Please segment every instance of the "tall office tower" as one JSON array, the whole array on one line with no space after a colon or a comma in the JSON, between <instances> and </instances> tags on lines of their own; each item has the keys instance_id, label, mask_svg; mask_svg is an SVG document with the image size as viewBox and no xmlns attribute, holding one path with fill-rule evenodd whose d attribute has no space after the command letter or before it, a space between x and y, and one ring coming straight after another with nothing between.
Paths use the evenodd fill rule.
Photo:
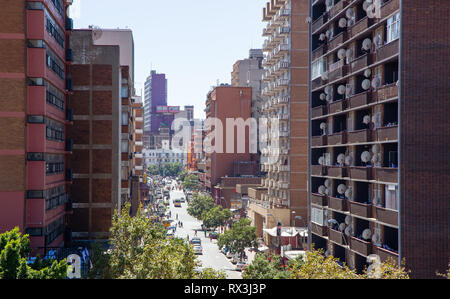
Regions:
<instances>
[{"instance_id":1,"label":"tall office tower","mask_svg":"<svg viewBox=\"0 0 450 299\"><path fill-rule=\"evenodd\" d=\"M308 24L305 20L308 16L308 0L273 0L268 2L263 10L263 20L267 22L267 27L262 31L266 39L263 46L263 51L267 53L263 61L264 71L263 80L267 85L262 91L263 102L262 116L269 119L268 132L260 132L261 142L266 142L268 146L262 149L262 156L269 160L261 164L261 170L268 173L262 181L261 192L248 192L257 196L248 207L248 213L257 227L257 231L262 234L264 228L272 229L280 222L283 227L298 226L305 226L304 222L298 220L298 216L306 221L308 213L307 199L308 113Z\"/></svg>"},{"instance_id":2,"label":"tall office tower","mask_svg":"<svg viewBox=\"0 0 450 299\"><path fill-rule=\"evenodd\" d=\"M443 273L449 267L449 227L450 155L448 149L450 136L448 112L450 108L449 57L450 3L446 1L383 1L382 6L366 10L371 4L363 1L341 1L316 1L311 4L311 92L310 97L311 111L310 186L311 242L361 272L366 265L366 257L375 253L383 261L392 258L398 262L404 259L413 278L435 278L436 271Z\"/></svg>"},{"instance_id":3,"label":"tall office tower","mask_svg":"<svg viewBox=\"0 0 450 299\"><path fill-rule=\"evenodd\" d=\"M70 241L70 231L66 234L67 214L70 214L71 205L67 195L67 186L72 179L71 173L66 164L66 160L72 151L71 143L66 137L66 128L71 125L71 111L67 107L67 99L71 92L71 83L66 74L66 67L72 59L72 52L68 41L73 27L73 21L65 14L72 1L30 1L19 0L15 1L1 1L0 24L0 118L0 195L0 233L19 227L20 231L30 235L31 245L35 253L45 254L45 248L69 245Z\"/></svg>"},{"instance_id":4,"label":"tall office tower","mask_svg":"<svg viewBox=\"0 0 450 299\"><path fill-rule=\"evenodd\" d=\"M159 132L161 125L170 127L173 120L173 115L158 114L157 109L158 106L167 106L167 80L165 74L159 74L154 70L152 70L145 83L144 96L145 100L144 119L144 133L145 137L144 140L146 148L155 147L155 137Z\"/></svg>"}]
</instances>

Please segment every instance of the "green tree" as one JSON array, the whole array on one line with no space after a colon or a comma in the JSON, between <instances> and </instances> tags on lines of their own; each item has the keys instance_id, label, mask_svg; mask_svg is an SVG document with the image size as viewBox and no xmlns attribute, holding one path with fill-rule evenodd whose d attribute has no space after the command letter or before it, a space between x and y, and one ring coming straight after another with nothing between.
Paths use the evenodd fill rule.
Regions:
<instances>
[{"instance_id":1,"label":"green tree","mask_svg":"<svg viewBox=\"0 0 450 299\"><path fill-rule=\"evenodd\" d=\"M232 225L232 228L219 236L218 245L220 249L224 246L228 247L232 252L240 254L241 261L246 247L257 247L257 237L255 231L255 227L251 226L251 221L248 219L241 219Z\"/></svg>"},{"instance_id":2,"label":"green tree","mask_svg":"<svg viewBox=\"0 0 450 299\"><path fill-rule=\"evenodd\" d=\"M184 179L182 183L183 187L188 190L193 190L197 189L199 183L199 179L197 175L188 174Z\"/></svg>"},{"instance_id":3,"label":"green tree","mask_svg":"<svg viewBox=\"0 0 450 299\"><path fill-rule=\"evenodd\" d=\"M198 265L192 246L180 239L171 239L167 238L164 228L159 224L152 224L151 220L144 215L139 211L136 216L131 218L125 210L120 217L116 212L114 216L110 239L111 249L106 253L107 266L108 274L102 274L99 276L123 279L189 279L194 278L195 274L194 270Z\"/></svg>"},{"instance_id":4,"label":"green tree","mask_svg":"<svg viewBox=\"0 0 450 299\"><path fill-rule=\"evenodd\" d=\"M289 278L289 272L287 272L281 264L280 257L278 256L268 256L262 253L258 253L255 258L250 265L246 266L242 276L243 279L285 279Z\"/></svg>"},{"instance_id":5,"label":"green tree","mask_svg":"<svg viewBox=\"0 0 450 299\"><path fill-rule=\"evenodd\" d=\"M217 271L211 268L207 268L197 274L195 278L198 279L227 279L227 276L225 272L223 271Z\"/></svg>"},{"instance_id":6,"label":"green tree","mask_svg":"<svg viewBox=\"0 0 450 299\"><path fill-rule=\"evenodd\" d=\"M188 171L184 170L182 170L178 175L178 179L182 182L183 182L185 178L188 174Z\"/></svg>"},{"instance_id":7,"label":"green tree","mask_svg":"<svg viewBox=\"0 0 450 299\"><path fill-rule=\"evenodd\" d=\"M17 227L10 231L0 234L0 279L63 279L67 277L67 264L65 260L57 261L51 260L42 261L38 256L35 263L30 266L27 263L27 258L31 252L31 248L29 239L29 235L22 235Z\"/></svg>"},{"instance_id":8,"label":"green tree","mask_svg":"<svg viewBox=\"0 0 450 299\"><path fill-rule=\"evenodd\" d=\"M232 212L231 211L220 206L214 206L213 208L204 211L201 216L201 219L206 227L215 229L218 227L227 223L227 221L231 220L232 216Z\"/></svg>"},{"instance_id":9,"label":"green tree","mask_svg":"<svg viewBox=\"0 0 450 299\"><path fill-rule=\"evenodd\" d=\"M189 206L187 210L189 214L190 215L196 218L201 220L202 218L203 213L208 211L214 208L215 206L214 200L211 196L207 195L203 195L198 193L194 193L192 198L190 201Z\"/></svg>"}]
</instances>

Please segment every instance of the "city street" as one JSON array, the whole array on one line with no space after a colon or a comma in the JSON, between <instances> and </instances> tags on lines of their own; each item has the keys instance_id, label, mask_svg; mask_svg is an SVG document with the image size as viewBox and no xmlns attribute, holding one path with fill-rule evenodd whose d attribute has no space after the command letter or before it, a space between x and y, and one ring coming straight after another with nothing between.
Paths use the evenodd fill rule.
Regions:
<instances>
[{"instance_id":1,"label":"city street","mask_svg":"<svg viewBox=\"0 0 450 299\"><path fill-rule=\"evenodd\" d=\"M178 213L178 220L183 222L183 227L178 227L175 234L177 237L186 239L188 234L190 241L195 235L195 230L198 230L197 237L201 238L203 254L198 256L202 264L201 267L204 268L210 267L216 270L222 270L226 272L228 279L241 279L241 272L235 271L235 267L225 255L221 253L217 245L217 240L210 241L209 237L205 237L204 233L201 229L201 222L188 214L187 209L187 202L183 203L181 209L180 207L176 208L173 204L173 199L185 197L182 190L175 190L170 192L170 208L172 215L172 219L176 221L176 217Z\"/></svg>"}]
</instances>

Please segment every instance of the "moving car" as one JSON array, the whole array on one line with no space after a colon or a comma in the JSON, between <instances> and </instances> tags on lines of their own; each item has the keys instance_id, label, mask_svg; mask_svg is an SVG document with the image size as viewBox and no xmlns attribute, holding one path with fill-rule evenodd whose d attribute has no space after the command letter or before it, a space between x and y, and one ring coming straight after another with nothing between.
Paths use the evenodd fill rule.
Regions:
<instances>
[{"instance_id":1,"label":"moving car","mask_svg":"<svg viewBox=\"0 0 450 299\"><path fill-rule=\"evenodd\" d=\"M181 207L181 203L179 199L175 199L177 200L174 200L174 207Z\"/></svg>"},{"instance_id":2,"label":"moving car","mask_svg":"<svg viewBox=\"0 0 450 299\"><path fill-rule=\"evenodd\" d=\"M195 245L193 249L195 254L203 255L202 254L202 247L199 245Z\"/></svg>"},{"instance_id":3,"label":"moving car","mask_svg":"<svg viewBox=\"0 0 450 299\"><path fill-rule=\"evenodd\" d=\"M236 271L243 271L246 266L247 266L246 262L240 261L238 263L237 261L236 267Z\"/></svg>"},{"instance_id":4,"label":"moving car","mask_svg":"<svg viewBox=\"0 0 450 299\"><path fill-rule=\"evenodd\" d=\"M182 197L178 200L180 200L180 202L184 203L185 201L185 199L186 198Z\"/></svg>"}]
</instances>

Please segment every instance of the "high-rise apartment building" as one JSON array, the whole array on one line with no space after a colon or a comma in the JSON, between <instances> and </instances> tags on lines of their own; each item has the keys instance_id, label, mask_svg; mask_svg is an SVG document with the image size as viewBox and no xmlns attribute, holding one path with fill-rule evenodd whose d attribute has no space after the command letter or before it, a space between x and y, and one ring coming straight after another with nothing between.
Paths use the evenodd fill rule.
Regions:
<instances>
[{"instance_id":1,"label":"high-rise apartment building","mask_svg":"<svg viewBox=\"0 0 450 299\"><path fill-rule=\"evenodd\" d=\"M450 139L450 122L448 117L450 88L449 53L450 3L445 1L382 1L381 6L373 8L367 1L315 1L310 5L312 16L311 32L310 141L310 214L311 242L360 272L367 266L366 258L371 255L378 255L382 261L392 258L399 263L403 258L413 278L436 278L436 272L444 273L449 263L449 211L450 173L448 143Z\"/></svg>"},{"instance_id":2,"label":"high-rise apartment building","mask_svg":"<svg viewBox=\"0 0 450 299\"><path fill-rule=\"evenodd\" d=\"M16 0L18 1L0 1L0 92L0 174L0 233L18 226L22 232L30 235L31 245L36 253L44 254L44 248L65 246L70 242L70 232L67 228L67 214L71 214L71 206L66 187L72 180L71 172L67 167L67 160L72 151L72 142L66 138L66 128L72 124L71 110L67 106L67 99L72 89L71 81L65 72L73 57L69 41L69 37L73 28L73 21L66 14L71 1L56 0L34 1Z\"/></svg>"},{"instance_id":3,"label":"high-rise apartment building","mask_svg":"<svg viewBox=\"0 0 450 299\"><path fill-rule=\"evenodd\" d=\"M273 228L280 222L283 227L305 225L296 216L306 220L308 213L307 197L308 143L308 46L309 42L307 18L309 14L307 0L271 0L263 9L263 20L268 23L262 34L266 39L263 46L263 51L267 53L263 61L264 71L263 80L267 85L262 91L263 102L261 117L268 119L267 132L260 131L260 142L268 145L261 149L262 155L261 170L267 173L258 192L248 189L249 196L258 196L252 199L248 207L248 215L252 220L258 232L262 232L263 228Z\"/></svg>"}]
</instances>

